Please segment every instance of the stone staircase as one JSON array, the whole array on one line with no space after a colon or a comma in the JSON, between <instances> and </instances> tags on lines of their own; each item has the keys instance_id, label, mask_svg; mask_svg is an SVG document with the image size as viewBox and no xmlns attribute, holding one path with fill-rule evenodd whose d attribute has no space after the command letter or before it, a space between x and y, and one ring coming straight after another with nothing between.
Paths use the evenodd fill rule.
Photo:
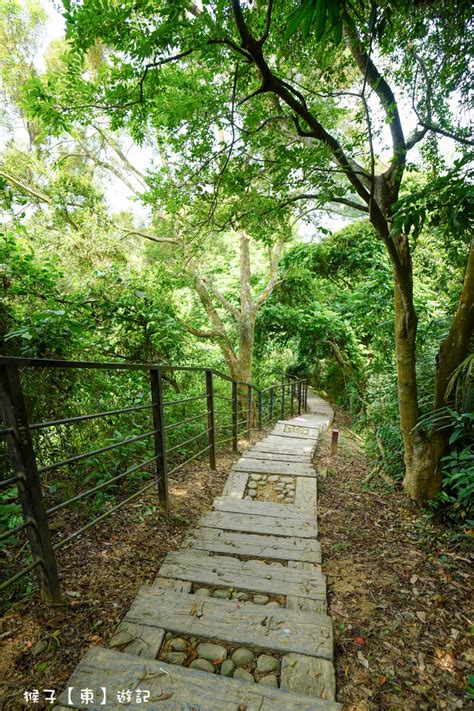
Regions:
<instances>
[{"instance_id":1,"label":"stone staircase","mask_svg":"<svg viewBox=\"0 0 474 711\"><path fill-rule=\"evenodd\" d=\"M277 423L270 435L245 452L244 456L233 466L221 497L216 498L213 510L201 516L198 528L188 535L180 550L167 554L153 585L142 588L117 630L108 649L96 648L89 650L72 675L55 711L71 708L128 708L185 711L336 711L342 707L335 702L332 623L326 612L326 583L321 571L321 551L317 536L317 484L311 457L320 432L328 427L334 414L325 401L308 393L308 413Z\"/></svg>"}]
</instances>

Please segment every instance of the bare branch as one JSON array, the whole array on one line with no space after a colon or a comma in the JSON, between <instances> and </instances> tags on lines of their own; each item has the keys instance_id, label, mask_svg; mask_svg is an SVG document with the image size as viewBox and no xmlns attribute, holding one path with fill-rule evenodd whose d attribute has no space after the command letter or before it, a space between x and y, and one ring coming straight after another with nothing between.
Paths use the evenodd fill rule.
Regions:
<instances>
[{"instance_id":1,"label":"bare branch","mask_svg":"<svg viewBox=\"0 0 474 711\"><path fill-rule=\"evenodd\" d=\"M219 339L222 335L216 331L206 331L198 329L180 320L179 319L179 323L190 333L195 336L199 338L210 339Z\"/></svg>"},{"instance_id":2,"label":"bare branch","mask_svg":"<svg viewBox=\"0 0 474 711\"><path fill-rule=\"evenodd\" d=\"M379 71L370 56L363 48L359 38L353 29L345 25L344 32L348 46L355 61L360 71L379 99L383 108L389 124L392 139L393 155L392 162L397 164L403 164L406 156L406 148L404 135L397 104L395 97L391 88Z\"/></svg>"},{"instance_id":3,"label":"bare branch","mask_svg":"<svg viewBox=\"0 0 474 711\"><path fill-rule=\"evenodd\" d=\"M33 186L29 185L25 183L20 179L16 178L2 169L0 172L0 177L4 178L8 182L19 190L28 194L40 201L47 204L51 204L52 201L50 197L38 189Z\"/></svg>"},{"instance_id":4,"label":"bare branch","mask_svg":"<svg viewBox=\"0 0 474 711\"><path fill-rule=\"evenodd\" d=\"M284 245L283 239L278 239L274 247L269 250L269 270L270 280L264 288L256 298L253 307L255 313L261 305L265 303L275 288L282 281L278 279L278 268Z\"/></svg>"},{"instance_id":5,"label":"bare branch","mask_svg":"<svg viewBox=\"0 0 474 711\"><path fill-rule=\"evenodd\" d=\"M268 38L271 26L272 13L273 9L273 0L269 0L267 6L265 26L264 32L258 41L261 47Z\"/></svg>"},{"instance_id":6,"label":"bare branch","mask_svg":"<svg viewBox=\"0 0 474 711\"><path fill-rule=\"evenodd\" d=\"M239 322L240 314L237 308L230 302L226 298L222 293L222 292L208 282L208 281L205 277L201 277L203 281L206 285L208 289L225 309Z\"/></svg>"},{"instance_id":7,"label":"bare branch","mask_svg":"<svg viewBox=\"0 0 474 711\"><path fill-rule=\"evenodd\" d=\"M342 204L354 209L367 213L369 212L369 208L365 205L361 203L356 202L349 199L341 198L335 198L331 200L331 202Z\"/></svg>"},{"instance_id":8,"label":"bare branch","mask_svg":"<svg viewBox=\"0 0 474 711\"><path fill-rule=\"evenodd\" d=\"M429 130L449 138L460 143L464 145L470 146L474 146L474 140L461 136L460 135L442 128L431 123L425 121L419 118L418 120L425 130L425 132Z\"/></svg>"}]
</instances>

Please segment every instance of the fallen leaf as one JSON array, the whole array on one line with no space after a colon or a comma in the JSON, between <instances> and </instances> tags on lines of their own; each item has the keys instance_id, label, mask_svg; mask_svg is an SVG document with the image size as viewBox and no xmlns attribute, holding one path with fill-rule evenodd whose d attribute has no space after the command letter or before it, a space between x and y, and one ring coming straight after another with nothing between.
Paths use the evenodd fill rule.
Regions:
<instances>
[{"instance_id":1,"label":"fallen leaf","mask_svg":"<svg viewBox=\"0 0 474 711\"><path fill-rule=\"evenodd\" d=\"M379 683L382 687L386 682L386 677L384 676L380 676L379 679Z\"/></svg>"},{"instance_id":2,"label":"fallen leaf","mask_svg":"<svg viewBox=\"0 0 474 711\"><path fill-rule=\"evenodd\" d=\"M411 584L415 584L419 579L419 576L415 574L411 576L410 581Z\"/></svg>"},{"instance_id":3,"label":"fallen leaf","mask_svg":"<svg viewBox=\"0 0 474 711\"><path fill-rule=\"evenodd\" d=\"M360 664L366 668L368 669L369 667L369 663L368 661L359 650L357 653L357 658Z\"/></svg>"},{"instance_id":4,"label":"fallen leaf","mask_svg":"<svg viewBox=\"0 0 474 711\"><path fill-rule=\"evenodd\" d=\"M420 652L418 655L418 665L421 672L424 672L425 668L424 658L424 654Z\"/></svg>"},{"instance_id":5,"label":"fallen leaf","mask_svg":"<svg viewBox=\"0 0 474 711\"><path fill-rule=\"evenodd\" d=\"M422 623L425 623L426 621L426 613L421 611L416 611L416 614L419 619Z\"/></svg>"},{"instance_id":6,"label":"fallen leaf","mask_svg":"<svg viewBox=\"0 0 474 711\"><path fill-rule=\"evenodd\" d=\"M354 639L355 643L359 645L363 645L365 642L365 638L364 638L360 636L355 636Z\"/></svg>"}]
</instances>

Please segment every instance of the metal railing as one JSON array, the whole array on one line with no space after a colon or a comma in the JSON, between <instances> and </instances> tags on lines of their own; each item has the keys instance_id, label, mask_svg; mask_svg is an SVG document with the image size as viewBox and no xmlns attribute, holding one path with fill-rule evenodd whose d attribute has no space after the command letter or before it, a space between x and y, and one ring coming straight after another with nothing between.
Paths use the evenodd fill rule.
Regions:
<instances>
[{"instance_id":1,"label":"metal railing","mask_svg":"<svg viewBox=\"0 0 474 711\"><path fill-rule=\"evenodd\" d=\"M215 469L218 450L227 446L237 452L239 438L246 436L251 439L252 430L261 430L276 420L306 410L307 396L307 380L292 379L261 389L249 383L239 382L214 369L142 364L68 361L0 357L0 393L3 424L0 434L7 446L4 459L9 462L11 472L0 474L0 490L17 487L16 493L21 505L23 521L0 534L0 542L23 536L20 541L30 552L28 564L9 577L0 584L2 591L34 570L43 598L54 604L62 603L56 551L151 488L156 486L159 504L167 511L169 506L169 478L190 462L208 453L211 470ZM23 381L28 374L46 373L52 380L65 370L71 380L71 371L92 373L107 370L107 379L136 370L145 377L148 383L134 383L140 403L92 412L31 422L32 398ZM105 422L122 416L133 416L133 426L139 429L139 434L52 461L52 453L57 451L58 428ZM106 479L61 501L55 500L54 486L46 486L46 478L60 470L79 475L80 483L100 456L131 445L145 447L146 459L134 462L118 473L107 470ZM63 535L49 522L56 513L128 480L133 490L113 506L67 535ZM53 444L46 447L34 439L48 432ZM165 392L169 387L177 390L184 397L168 399ZM148 479L143 486L137 486L131 475L138 473ZM192 436L176 440L186 426ZM174 380L184 378L184 391Z\"/></svg>"}]
</instances>

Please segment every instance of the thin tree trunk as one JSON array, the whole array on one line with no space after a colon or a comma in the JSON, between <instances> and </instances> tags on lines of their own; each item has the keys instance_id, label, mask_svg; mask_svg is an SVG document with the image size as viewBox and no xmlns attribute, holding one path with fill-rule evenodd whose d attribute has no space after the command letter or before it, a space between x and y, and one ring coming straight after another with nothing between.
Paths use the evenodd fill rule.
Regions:
<instances>
[{"instance_id":1,"label":"thin tree trunk","mask_svg":"<svg viewBox=\"0 0 474 711\"><path fill-rule=\"evenodd\" d=\"M440 347L436 360L437 371L436 375L435 408L440 408L447 404L446 399L446 392L449 379L452 373L469 353L469 348L474 329L474 237L471 241L463 285L458 304L449 332Z\"/></svg>"}]
</instances>

